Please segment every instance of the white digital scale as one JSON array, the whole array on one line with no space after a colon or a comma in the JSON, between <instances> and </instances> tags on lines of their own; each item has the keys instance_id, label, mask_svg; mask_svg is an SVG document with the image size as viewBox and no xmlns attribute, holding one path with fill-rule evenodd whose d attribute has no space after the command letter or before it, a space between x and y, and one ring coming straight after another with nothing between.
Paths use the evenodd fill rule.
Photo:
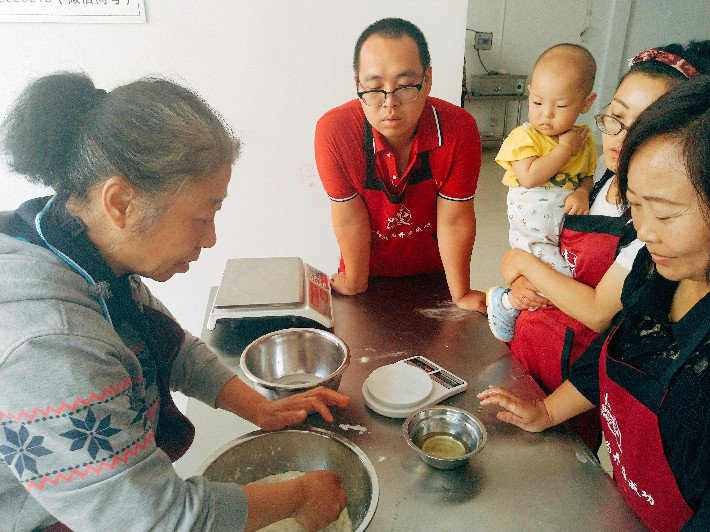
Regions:
<instances>
[{"instance_id":1,"label":"white digital scale","mask_svg":"<svg viewBox=\"0 0 710 532\"><path fill-rule=\"evenodd\" d=\"M299 257L271 257L269 258L244 258L227 260L220 284L217 290L206 324L207 329L214 330L218 321L223 320L249 322L252 329L257 324L259 329L264 329L264 324L280 328L315 326L324 329L332 329L333 323L329 277L319 270L305 263Z\"/></svg>"},{"instance_id":2,"label":"white digital scale","mask_svg":"<svg viewBox=\"0 0 710 532\"><path fill-rule=\"evenodd\" d=\"M372 410L384 416L394 418L404 418L419 408L434 405L447 398L466 390L467 382L445 370L440 366L422 356L414 356L394 363L382 366L373 371L365 380L362 387L362 392L365 403Z\"/></svg>"}]
</instances>

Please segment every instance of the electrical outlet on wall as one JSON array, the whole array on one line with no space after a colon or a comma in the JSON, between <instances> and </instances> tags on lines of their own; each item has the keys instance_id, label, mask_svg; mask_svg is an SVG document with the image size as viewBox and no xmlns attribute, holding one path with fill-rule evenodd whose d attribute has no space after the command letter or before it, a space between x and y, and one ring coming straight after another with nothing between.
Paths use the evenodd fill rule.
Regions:
<instances>
[{"instance_id":1,"label":"electrical outlet on wall","mask_svg":"<svg viewBox=\"0 0 710 532\"><path fill-rule=\"evenodd\" d=\"M493 32L481 32L475 31L474 49L485 50L490 50L492 47Z\"/></svg>"}]
</instances>

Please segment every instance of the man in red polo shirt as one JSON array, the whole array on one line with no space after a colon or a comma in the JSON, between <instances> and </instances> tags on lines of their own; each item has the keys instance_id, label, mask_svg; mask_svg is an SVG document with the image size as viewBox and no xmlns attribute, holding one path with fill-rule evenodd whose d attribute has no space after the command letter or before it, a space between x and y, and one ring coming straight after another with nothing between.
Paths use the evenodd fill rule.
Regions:
<instances>
[{"instance_id":1,"label":"man in red polo shirt","mask_svg":"<svg viewBox=\"0 0 710 532\"><path fill-rule=\"evenodd\" d=\"M331 287L341 294L351 295L366 291L369 276L402 276L443 270L454 302L460 307L485 313L485 294L470 289L470 260L475 237L476 222L473 202L481 163L481 143L475 119L463 109L440 99L429 97L432 71L427 43L420 29L404 19L388 18L373 23L362 33L355 46L354 69L358 98L327 112L317 123L315 139L316 162L322 183L331 201L333 226L341 253L340 271L331 278Z\"/></svg>"}]
</instances>

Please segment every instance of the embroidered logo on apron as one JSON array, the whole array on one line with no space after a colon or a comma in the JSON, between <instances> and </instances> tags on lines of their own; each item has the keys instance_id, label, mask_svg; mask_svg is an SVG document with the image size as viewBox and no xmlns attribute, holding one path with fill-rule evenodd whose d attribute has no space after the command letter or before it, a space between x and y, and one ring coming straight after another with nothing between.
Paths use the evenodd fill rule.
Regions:
<instances>
[{"instance_id":1,"label":"embroidered logo on apron","mask_svg":"<svg viewBox=\"0 0 710 532\"><path fill-rule=\"evenodd\" d=\"M627 476L626 470L622 463L623 452L621 445L621 432L615 416L611 413L611 406L608 399L608 394L604 395L604 403L601 407L600 411L602 416L606 422L609 430L608 434L613 434L617 450L614 450L609 440L606 440L607 451L612 461L621 468L622 476L632 490L640 497L646 500L652 507L655 503L652 495L639 487L635 481Z\"/></svg>"},{"instance_id":2,"label":"embroidered logo on apron","mask_svg":"<svg viewBox=\"0 0 710 532\"><path fill-rule=\"evenodd\" d=\"M412 217L411 212L406 206L402 205L396 214L393 218L388 218L387 230L390 230L397 226L402 225L411 225L411 219Z\"/></svg>"}]
</instances>

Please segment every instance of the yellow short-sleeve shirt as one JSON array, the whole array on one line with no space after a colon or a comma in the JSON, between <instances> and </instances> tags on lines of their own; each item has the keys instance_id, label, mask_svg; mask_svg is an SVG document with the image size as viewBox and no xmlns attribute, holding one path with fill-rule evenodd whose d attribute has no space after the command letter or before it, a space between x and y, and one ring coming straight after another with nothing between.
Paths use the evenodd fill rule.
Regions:
<instances>
[{"instance_id":1,"label":"yellow short-sleeve shirt","mask_svg":"<svg viewBox=\"0 0 710 532\"><path fill-rule=\"evenodd\" d=\"M537 131L529 123L525 123L512 131L504 141L495 159L506 171L502 181L505 185L513 187L520 186L512 167L512 162L534 156L539 157L544 156L558 145L552 138ZM589 134L589 139L582 149L578 152L553 176L541 186L556 186L568 189L576 189L583 178L593 176L595 171L597 158L595 142L593 136ZM588 130L586 124L581 126Z\"/></svg>"}]
</instances>

